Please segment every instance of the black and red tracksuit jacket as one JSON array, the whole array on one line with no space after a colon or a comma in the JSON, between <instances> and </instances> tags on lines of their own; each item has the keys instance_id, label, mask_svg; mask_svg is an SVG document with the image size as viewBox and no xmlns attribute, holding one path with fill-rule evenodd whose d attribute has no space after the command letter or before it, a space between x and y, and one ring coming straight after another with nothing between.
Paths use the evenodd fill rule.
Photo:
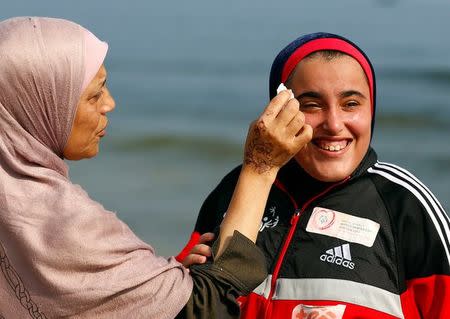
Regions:
<instances>
[{"instance_id":1,"label":"black and red tracksuit jacket","mask_svg":"<svg viewBox=\"0 0 450 319\"><path fill-rule=\"evenodd\" d=\"M379 162L374 151L370 149L356 171L346 180L333 184L317 182L307 175L294 160L281 169L269 195L257 242L265 254L269 277L248 296L241 299L242 318L300 318L366 319L403 318L407 319L426 318L450 318L450 219L433 194L411 173L395 165ZM182 260L197 241L200 234L213 231L221 222L226 211L238 178L240 166L227 175L208 197L202 207L191 240L177 258ZM325 233L333 228L335 233Z\"/></svg>"}]
</instances>

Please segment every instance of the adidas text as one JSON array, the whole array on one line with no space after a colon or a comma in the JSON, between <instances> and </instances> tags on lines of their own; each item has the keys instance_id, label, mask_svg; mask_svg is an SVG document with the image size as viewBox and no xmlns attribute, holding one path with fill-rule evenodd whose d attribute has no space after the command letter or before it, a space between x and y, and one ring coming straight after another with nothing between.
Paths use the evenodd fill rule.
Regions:
<instances>
[{"instance_id":1,"label":"adidas text","mask_svg":"<svg viewBox=\"0 0 450 319\"><path fill-rule=\"evenodd\" d=\"M355 265L353 262L343 259L343 258L325 254L323 254L320 256L320 260L323 261L324 261L345 267L350 269L354 269Z\"/></svg>"}]
</instances>

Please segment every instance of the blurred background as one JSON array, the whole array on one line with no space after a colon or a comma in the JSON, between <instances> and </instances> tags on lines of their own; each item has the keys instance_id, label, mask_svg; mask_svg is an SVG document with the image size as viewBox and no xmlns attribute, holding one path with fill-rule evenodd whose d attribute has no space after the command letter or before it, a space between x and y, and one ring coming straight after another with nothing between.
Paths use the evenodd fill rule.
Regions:
<instances>
[{"instance_id":1,"label":"blurred background","mask_svg":"<svg viewBox=\"0 0 450 319\"><path fill-rule=\"evenodd\" d=\"M24 1L16 0L1 4L0 18L28 15L60 17L72 20L84 26L110 45L106 65L109 72L108 86L116 100L116 110L111 114L108 135L103 139L100 155L92 160L69 163L71 177L109 210L115 211L140 237L154 246L160 255L176 255L188 239L203 200L224 175L241 161L243 144L249 124L268 102L268 77L271 64L279 50L298 36L308 32L324 31L343 35L357 43L371 58L377 73L378 114L373 144L381 160L396 163L410 170L431 188L446 209L450 210L450 61L450 3L446 0L380 0L302 1L234 0L154 1L150 0L118 1L101 0L69 2L57 0Z\"/></svg>"}]
</instances>

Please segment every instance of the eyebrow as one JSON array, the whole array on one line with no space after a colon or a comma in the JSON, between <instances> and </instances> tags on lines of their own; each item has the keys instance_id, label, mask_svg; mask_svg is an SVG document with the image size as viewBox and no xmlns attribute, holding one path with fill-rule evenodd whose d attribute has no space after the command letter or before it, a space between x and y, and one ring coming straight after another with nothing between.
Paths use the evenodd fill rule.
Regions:
<instances>
[{"instance_id":1,"label":"eyebrow","mask_svg":"<svg viewBox=\"0 0 450 319\"><path fill-rule=\"evenodd\" d=\"M312 91L307 91L297 96L296 99L309 98L314 98L319 99L323 97L323 95L318 92ZM340 99L341 98L345 98L356 95L362 98L366 99L366 96L360 92L356 90L347 90L349 91L344 91L339 94Z\"/></svg>"},{"instance_id":2,"label":"eyebrow","mask_svg":"<svg viewBox=\"0 0 450 319\"><path fill-rule=\"evenodd\" d=\"M356 95L357 96L366 99L366 96L360 92L355 90L347 90L349 91L344 91L339 94L340 98L345 98Z\"/></svg>"},{"instance_id":3,"label":"eyebrow","mask_svg":"<svg viewBox=\"0 0 450 319\"><path fill-rule=\"evenodd\" d=\"M98 82L100 83L96 86L99 87L103 87L105 84L107 80L106 75L104 79L102 80L104 81Z\"/></svg>"},{"instance_id":4,"label":"eyebrow","mask_svg":"<svg viewBox=\"0 0 450 319\"><path fill-rule=\"evenodd\" d=\"M319 99L323 96L319 93L314 91L307 91L309 92L305 92L297 96L296 99L300 99L308 97L311 98L315 98Z\"/></svg>"}]
</instances>

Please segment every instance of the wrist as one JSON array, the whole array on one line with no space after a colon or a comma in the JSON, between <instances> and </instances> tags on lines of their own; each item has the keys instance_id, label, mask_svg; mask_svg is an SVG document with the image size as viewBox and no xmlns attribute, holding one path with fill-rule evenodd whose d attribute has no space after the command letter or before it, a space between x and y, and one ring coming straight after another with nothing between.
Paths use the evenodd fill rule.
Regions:
<instances>
[{"instance_id":1,"label":"wrist","mask_svg":"<svg viewBox=\"0 0 450 319\"><path fill-rule=\"evenodd\" d=\"M275 181L277 175L280 168L278 167L267 167L266 169L262 170L258 167L255 166L251 163L246 163L244 162L242 166L241 173L243 175L245 175L259 180L263 182L272 183Z\"/></svg>"}]
</instances>

